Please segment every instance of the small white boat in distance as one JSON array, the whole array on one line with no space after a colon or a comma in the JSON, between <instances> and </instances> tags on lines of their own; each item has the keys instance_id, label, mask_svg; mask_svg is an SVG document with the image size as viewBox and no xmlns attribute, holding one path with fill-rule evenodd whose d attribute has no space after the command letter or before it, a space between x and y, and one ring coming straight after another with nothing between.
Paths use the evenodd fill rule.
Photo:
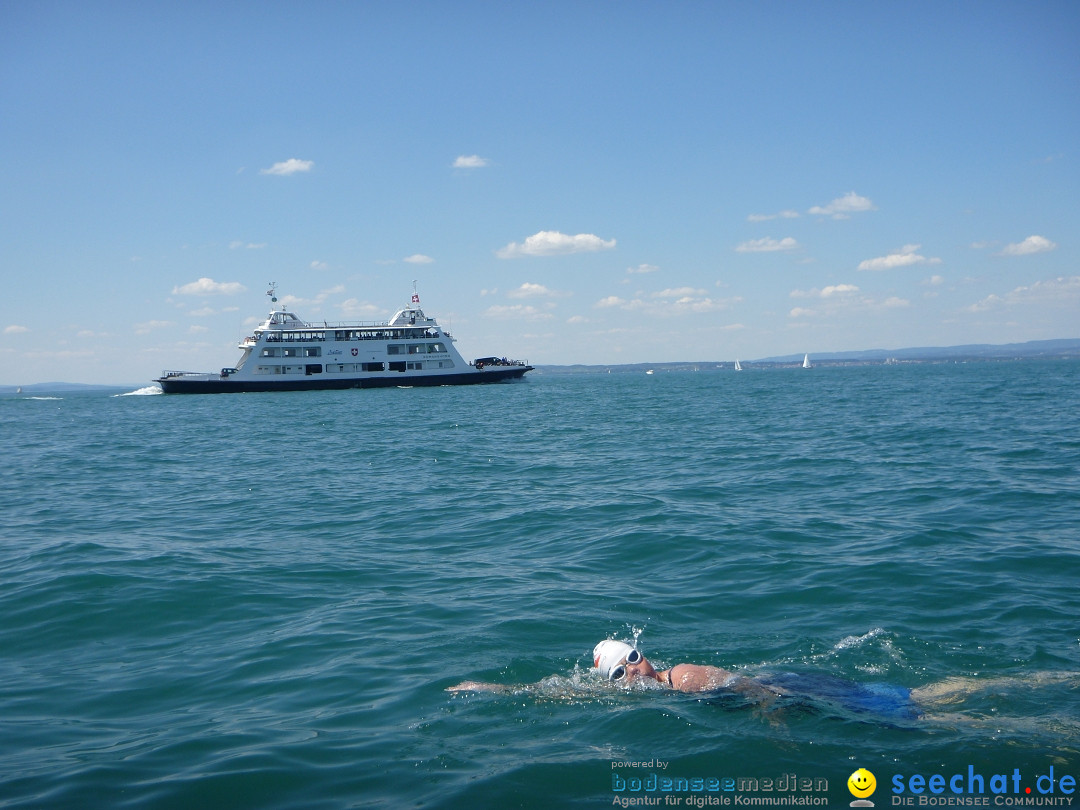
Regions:
<instances>
[{"instance_id":1,"label":"small white boat in distance","mask_svg":"<svg viewBox=\"0 0 1080 810\"><path fill-rule=\"evenodd\" d=\"M804 359L802 364L802 368L809 369L813 368L809 360L808 354L804 354Z\"/></svg>"},{"instance_id":2,"label":"small white boat in distance","mask_svg":"<svg viewBox=\"0 0 1080 810\"><path fill-rule=\"evenodd\" d=\"M736 371L741 371L743 370L739 360L737 359L735 360L734 369Z\"/></svg>"}]
</instances>

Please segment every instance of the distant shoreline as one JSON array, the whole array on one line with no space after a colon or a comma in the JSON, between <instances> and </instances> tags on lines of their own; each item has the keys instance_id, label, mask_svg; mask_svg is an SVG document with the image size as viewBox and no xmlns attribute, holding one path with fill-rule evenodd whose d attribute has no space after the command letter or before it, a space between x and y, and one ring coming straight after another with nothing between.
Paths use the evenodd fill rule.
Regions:
<instances>
[{"instance_id":1,"label":"distant shoreline","mask_svg":"<svg viewBox=\"0 0 1080 810\"><path fill-rule=\"evenodd\" d=\"M1080 359L1080 338L1045 340L1006 344L978 344L947 347L929 347L888 350L878 349L861 351L809 353L814 366L863 366L990 361L994 362L1057 359ZM662 362L639 362L620 364L536 364L536 371L542 373L590 373L654 371L698 371L733 370L733 360L722 360ZM111 390L129 390L143 388L145 384L119 385L48 382L16 385L0 385L0 394L15 394L21 386L23 394ZM804 356L798 354L740 361L744 369L787 368L801 365Z\"/></svg>"}]
</instances>

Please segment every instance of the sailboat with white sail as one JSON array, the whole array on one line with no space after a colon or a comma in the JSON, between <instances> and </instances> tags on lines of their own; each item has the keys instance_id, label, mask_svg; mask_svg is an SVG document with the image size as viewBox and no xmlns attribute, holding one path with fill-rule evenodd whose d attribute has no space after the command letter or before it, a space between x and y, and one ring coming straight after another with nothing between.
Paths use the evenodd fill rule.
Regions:
<instances>
[{"instance_id":1,"label":"sailboat with white sail","mask_svg":"<svg viewBox=\"0 0 1080 810\"><path fill-rule=\"evenodd\" d=\"M812 364L810 363L808 354L805 354L802 366L803 369L809 369L813 368Z\"/></svg>"}]
</instances>

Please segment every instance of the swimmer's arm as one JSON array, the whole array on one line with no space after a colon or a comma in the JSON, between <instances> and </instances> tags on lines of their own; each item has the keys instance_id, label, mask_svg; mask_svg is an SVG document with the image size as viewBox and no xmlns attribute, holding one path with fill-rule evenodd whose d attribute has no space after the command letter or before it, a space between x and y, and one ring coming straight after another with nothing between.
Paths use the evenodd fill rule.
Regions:
<instances>
[{"instance_id":1,"label":"swimmer's arm","mask_svg":"<svg viewBox=\"0 0 1080 810\"><path fill-rule=\"evenodd\" d=\"M743 676L736 676L734 680L727 684L727 688L752 700L763 702L768 702L778 697L780 693L764 686L751 678Z\"/></svg>"},{"instance_id":2,"label":"swimmer's arm","mask_svg":"<svg viewBox=\"0 0 1080 810\"><path fill-rule=\"evenodd\" d=\"M512 691L515 687L497 683L470 681L464 681L456 685L447 687L445 691L452 692L484 692L503 693Z\"/></svg>"}]
</instances>

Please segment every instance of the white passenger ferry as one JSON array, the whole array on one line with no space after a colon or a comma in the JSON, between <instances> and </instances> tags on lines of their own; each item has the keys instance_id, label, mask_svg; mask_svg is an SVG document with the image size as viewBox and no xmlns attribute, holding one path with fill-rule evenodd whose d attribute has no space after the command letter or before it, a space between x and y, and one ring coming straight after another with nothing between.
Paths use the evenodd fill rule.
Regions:
<instances>
[{"instance_id":1,"label":"white passenger ferry","mask_svg":"<svg viewBox=\"0 0 1080 810\"><path fill-rule=\"evenodd\" d=\"M399 310L384 323L307 324L285 308L270 311L269 317L237 346L243 353L235 367L222 368L219 374L166 370L156 381L165 393L204 393L249 392L487 383L520 378L534 368L525 362L485 356L467 364L453 345L454 338L421 310L418 295L414 293L410 305ZM266 293L276 303L274 286Z\"/></svg>"}]
</instances>

